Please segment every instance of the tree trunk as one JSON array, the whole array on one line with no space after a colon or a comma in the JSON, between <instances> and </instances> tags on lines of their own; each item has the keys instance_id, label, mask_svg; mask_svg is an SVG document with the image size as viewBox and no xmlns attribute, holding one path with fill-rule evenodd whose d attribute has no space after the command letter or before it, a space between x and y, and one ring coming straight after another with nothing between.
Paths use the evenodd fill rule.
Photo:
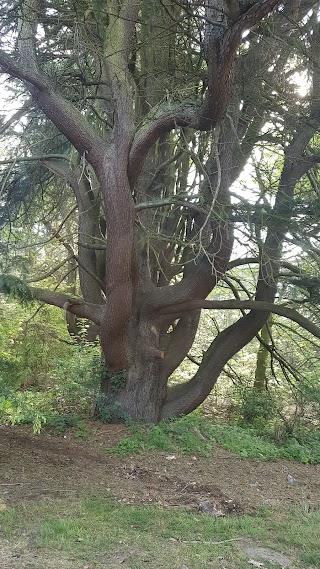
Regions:
<instances>
[{"instance_id":1,"label":"tree trunk","mask_svg":"<svg viewBox=\"0 0 320 569\"><path fill-rule=\"evenodd\" d=\"M106 381L102 383L102 390L106 396L106 405L110 410L110 414L113 421L124 421L128 419L138 422L153 423L157 423L160 419L164 396L163 382L161 380L161 370L159 361L141 359L137 357L127 376L121 373L110 378ZM122 386L122 381L126 381L126 385Z\"/></svg>"},{"instance_id":2,"label":"tree trunk","mask_svg":"<svg viewBox=\"0 0 320 569\"><path fill-rule=\"evenodd\" d=\"M102 381L101 389L106 398L105 404L109 409L113 420L124 420L130 416L130 420L154 423L159 421L162 407L166 394L167 377L162 370L162 361L164 354L159 348L159 329L148 319L142 319L130 323L127 350L129 354L129 364L127 370L113 370L108 364L108 351L106 351L106 373Z\"/></svg>"},{"instance_id":3,"label":"tree trunk","mask_svg":"<svg viewBox=\"0 0 320 569\"><path fill-rule=\"evenodd\" d=\"M261 392L265 392L267 385L267 378L266 373L268 362L269 355L270 353L267 346L271 345L270 344L270 334L272 323L272 316L270 316L267 323L263 327L261 330L261 339L263 343L261 343L257 354L255 377L253 387L256 391Z\"/></svg>"}]
</instances>

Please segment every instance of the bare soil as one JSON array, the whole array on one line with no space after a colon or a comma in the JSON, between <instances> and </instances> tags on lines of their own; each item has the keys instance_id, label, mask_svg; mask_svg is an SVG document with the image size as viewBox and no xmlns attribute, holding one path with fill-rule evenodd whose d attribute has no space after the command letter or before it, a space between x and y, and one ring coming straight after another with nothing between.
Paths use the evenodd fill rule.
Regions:
<instances>
[{"instance_id":1,"label":"bare soil","mask_svg":"<svg viewBox=\"0 0 320 569\"><path fill-rule=\"evenodd\" d=\"M125 427L91 423L89 439L77 439L71 431L58 437L42 432L40 436L33 435L28 427L0 427L0 504L14 505L31 500L42 500L49 501L62 496L76 497L85 493L115 495L119 501L129 504L157 504L167 507L184 507L196 511L203 500L209 500L216 508L225 514L237 514L254 511L261 506L288 508L298 503L306 509L320 508L320 465L304 465L286 461L264 462L240 459L217 446L209 458L177 454L173 460L168 460L166 453L160 451L138 456L128 456L121 458L108 453L107 449L115 445L125 433ZM288 473L295 479L294 483L289 485L287 479Z\"/></svg>"}]
</instances>

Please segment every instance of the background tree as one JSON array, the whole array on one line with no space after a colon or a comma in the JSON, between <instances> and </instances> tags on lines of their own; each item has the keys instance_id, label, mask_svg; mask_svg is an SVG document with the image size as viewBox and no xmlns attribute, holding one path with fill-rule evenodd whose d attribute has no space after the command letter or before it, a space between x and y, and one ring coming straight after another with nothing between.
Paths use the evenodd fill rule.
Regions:
<instances>
[{"instance_id":1,"label":"background tree","mask_svg":"<svg viewBox=\"0 0 320 569\"><path fill-rule=\"evenodd\" d=\"M317 2L304 0L282 3L272 0L234 2L215 0L204 2L78 2L71 4L25 0L18 4L2 1L3 20L0 65L7 81L19 79L22 105L2 126L9 132L20 117L26 134L22 135L24 155L6 160L3 190L8 204L15 204L23 170L29 183L23 186L23 196L60 193L67 197L52 225L46 214L40 230L56 238L69 254L56 265L58 272L65 263L76 262L82 297L32 286L32 297L92 321L99 333L107 371L101 385L108 404L137 420L156 421L164 417L190 412L207 397L228 360L259 333L272 311L293 319L319 338L320 332L314 322L289 307L275 303L286 238L299 242L301 232L294 228L297 187L308 173L310 191L317 191L317 133L319 125L319 80L317 72L319 41ZM169 377L187 355L198 328L200 308L242 308L242 316L218 334L205 353L196 375L184 384L167 388ZM247 190L245 198L235 196L232 187L257 147L268 144L279 156L278 174L267 197L263 188L255 204ZM259 266L253 298L222 301L205 300L229 269L252 262ZM252 255L232 260L235 225L249 237L248 248ZM311 95L303 101L297 96L293 77L307 67ZM69 235L72 216L71 195L78 213L77 235ZM309 248L313 246L314 233L308 235Z\"/></svg>"}]
</instances>

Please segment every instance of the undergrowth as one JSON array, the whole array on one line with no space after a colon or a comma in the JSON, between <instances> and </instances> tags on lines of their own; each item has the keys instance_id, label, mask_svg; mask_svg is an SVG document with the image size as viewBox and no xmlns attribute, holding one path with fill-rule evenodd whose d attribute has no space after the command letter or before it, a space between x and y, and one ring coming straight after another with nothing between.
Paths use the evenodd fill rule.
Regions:
<instances>
[{"instance_id":1,"label":"undergrowth","mask_svg":"<svg viewBox=\"0 0 320 569\"><path fill-rule=\"evenodd\" d=\"M190 454L195 453L204 456L209 456L216 444L231 451L237 456L248 459L271 460L280 459L295 460L307 464L320 463L320 434L316 432L301 431L295 435L284 437L281 442L273 440L271 436L262 436L252 427L247 427L222 423L216 424L203 417L199 411L184 417L173 420L164 420L157 425L145 426L140 425L129 428L127 435L114 447L107 451L119 455L134 454L158 449L170 453L180 452Z\"/></svg>"}]
</instances>

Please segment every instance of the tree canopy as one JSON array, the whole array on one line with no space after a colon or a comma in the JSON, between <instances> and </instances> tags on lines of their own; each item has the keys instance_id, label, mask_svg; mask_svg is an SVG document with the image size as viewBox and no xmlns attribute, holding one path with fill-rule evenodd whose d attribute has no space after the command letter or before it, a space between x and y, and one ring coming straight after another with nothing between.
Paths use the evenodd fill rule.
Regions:
<instances>
[{"instance_id":1,"label":"tree canopy","mask_svg":"<svg viewBox=\"0 0 320 569\"><path fill-rule=\"evenodd\" d=\"M227 361L257 335L272 313L289 318L319 339L318 315L319 221L319 165L320 79L318 66L320 45L318 2L311 0L207 0L202 2L187 0L86 0L73 2L29 0L1 2L1 29L0 70L12 104L4 110L0 128L3 140L0 222L3 229L0 245L7 254L0 283L1 290L64 308L71 332L77 330L77 317L90 320L89 338L99 335L106 368L101 385L107 404L135 419L151 421L192 411L209 395ZM196 374L183 384L170 386L169 377L186 357L194 341L202 309L236 309L238 318L216 334L203 357ZM253 277L249 290L240 272L249 268ZM224 285L225 298L214 298L217 285Z\"/></svg>"}]
</instances>

